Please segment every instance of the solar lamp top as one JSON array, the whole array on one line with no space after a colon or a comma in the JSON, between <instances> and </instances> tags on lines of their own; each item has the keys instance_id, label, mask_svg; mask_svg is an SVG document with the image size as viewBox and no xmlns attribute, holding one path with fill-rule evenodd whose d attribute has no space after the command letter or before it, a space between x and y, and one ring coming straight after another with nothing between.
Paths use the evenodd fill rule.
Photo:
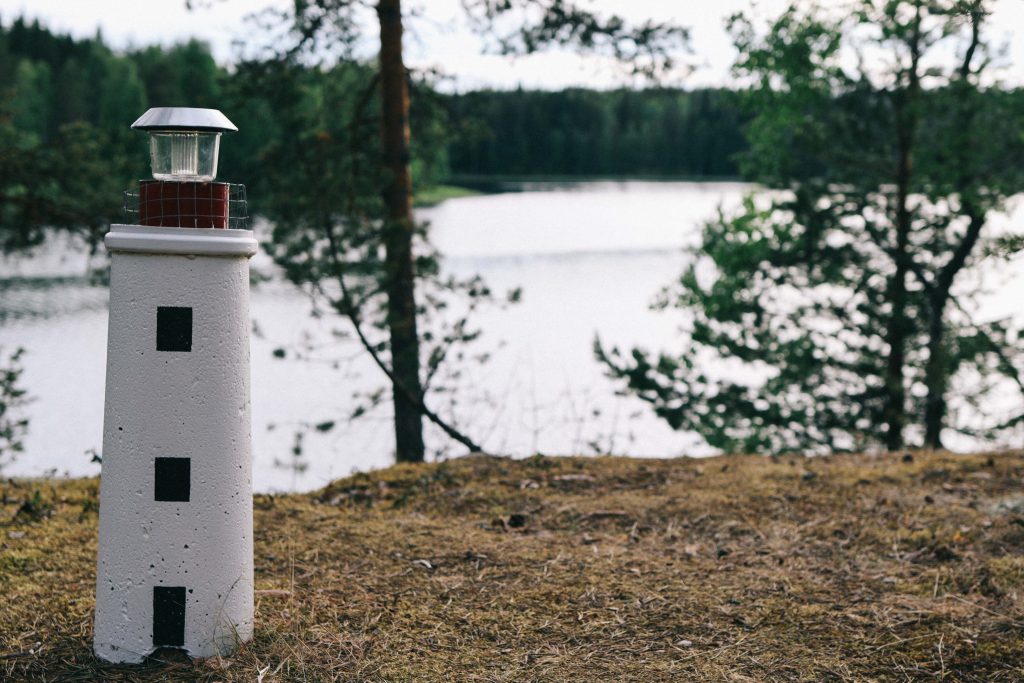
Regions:
<instances>
[{"instance_id":1,"label":"solar lamp top","mask_svg":"<svg viewBox=\"0 0 1024 683\"><path fill-rule=\"evenodd\" d=\"M131 128L156 132L165 131L237 132L238 128L221 112L215 109L180 107L156 107L150 109L141 116L132 124Z\"/></svg>"}]
</instances>

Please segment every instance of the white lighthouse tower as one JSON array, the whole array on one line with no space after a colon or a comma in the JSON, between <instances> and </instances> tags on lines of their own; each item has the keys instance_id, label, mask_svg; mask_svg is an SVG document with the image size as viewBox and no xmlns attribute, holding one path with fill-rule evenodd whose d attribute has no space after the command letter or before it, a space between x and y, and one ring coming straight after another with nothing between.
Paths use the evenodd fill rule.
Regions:
<instances>
[{"instance_id":1,"label":"white lighthouse tower","mask_svg":"<svg viewBox=\"0 0 1024 683\"><path fill-rule=\"evenodd\" d=\"M220 112L206 109L159 108L149 110L132 127L149 131L153 179L140 182L138 224L112 226L104 241L112 256L94 644L96 655L111 662L138 663L159 647L180 648L195 658L227 653L251 638L253 627L253 546L249 366L249 259L258 249L251 230L233 228L245 205L232 199L232 185L214 182L221 133L238 129Z\"/></svg>"}]
</instances>

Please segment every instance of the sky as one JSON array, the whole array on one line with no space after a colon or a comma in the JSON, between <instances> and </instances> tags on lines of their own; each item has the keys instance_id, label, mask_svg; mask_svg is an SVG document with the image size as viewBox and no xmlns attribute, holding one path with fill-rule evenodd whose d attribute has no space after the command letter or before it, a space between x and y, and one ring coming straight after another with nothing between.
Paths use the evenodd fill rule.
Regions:
<instances>
[{"instance_id":1,"label":"sky","mask_svg":"<svg viewBox=\"0 0 1024 683\"><path fill-rule=\"evenodd\" d=\"M40 19L49 29L82 37L92 36L100 29L106 42L116 49L153 44L166 45L196 37L209 43L219 63L228 64L238 58L240 49L252 50L269 42L245 17L268 7L288 7L293 0L193 0L198 7L188 12L184 0L0 0L0 17L6 25L18 15ZM510 58L482 52L483 40L472 32L457 0L406 0L407 10L415 16L407 21L406 58L410 66L438 68L450 77L449 89L466 90L484 87L509 88L560 88L569 86L610 87L630 84L630 77L612 61L558 50L522 58ZM727 84L734 53L723 23L733 13L756 5L756 11L768 17L779 12L787 0L593 0L580 3L603 13L615 13L637 23L648 19L675 23L692 28L693 71L668 75L667 83L692 87ZM992 38L1010 45L1015 66L1007 76L1011 82L1024 83L1024 43L1024 4L1024 0L997 0L995 15L991 18ZM368 57L375 52L371 33L362 49ZM843 0L822 0L826 4ZM1021 32L1014 41L1015 29Z\"/></svg>"}]
</instances>

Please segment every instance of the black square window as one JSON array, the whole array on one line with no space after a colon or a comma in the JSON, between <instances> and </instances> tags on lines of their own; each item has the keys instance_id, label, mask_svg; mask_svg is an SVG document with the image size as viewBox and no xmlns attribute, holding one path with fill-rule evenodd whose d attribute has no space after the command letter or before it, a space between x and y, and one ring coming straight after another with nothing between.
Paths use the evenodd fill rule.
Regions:
<instances>
[{"instance_id":1,"label":"black square window","mask_svg":"<svg viewBox=\"0 0 1024 683\"><path fill-rule=\"evenodd\" d=\"M153 586L153 646L158 647L180 647L184 645L185 616L186 600L186 587Z\"/></svg>"},{"instance_id":2,"label":"black square window","mask_svg":"<svg viewBox=\"0 0 1024 683\"><path fill-rule=\"evenodd\" d=\"M155 501L167 501L188 502L190 498L190 458L170 457L156 457L155 462Z\"/></svg>"},{"instance_id":3,"label":"black square window","mask_svg":"<svg viewBox=\"0 0 1024 683\"><path fill-rule=\"evenodd\" d=\"M157 310L157 336L156 351L190 352L192 347L192 307L166 307L160 306Z\"/></svg>"}]
</instances>

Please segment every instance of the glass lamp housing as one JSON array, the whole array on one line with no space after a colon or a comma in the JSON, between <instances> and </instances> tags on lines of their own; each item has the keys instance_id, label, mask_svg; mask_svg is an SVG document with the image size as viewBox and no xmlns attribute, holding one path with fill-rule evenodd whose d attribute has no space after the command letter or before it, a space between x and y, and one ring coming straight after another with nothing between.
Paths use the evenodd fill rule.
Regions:
<instances>
[{"instance_id":1,"label":"glass lamp housing","mask_svg":"<svg viewBox=\"0 0 1024 683\"><path fill-rule=\"evenodd\" d=\"M150 147L151 167L153 178L157 180L179 182L210 182L216 177L221 133L212 131L162 130L150 130Z\"/></svg>"}]
</instances>

